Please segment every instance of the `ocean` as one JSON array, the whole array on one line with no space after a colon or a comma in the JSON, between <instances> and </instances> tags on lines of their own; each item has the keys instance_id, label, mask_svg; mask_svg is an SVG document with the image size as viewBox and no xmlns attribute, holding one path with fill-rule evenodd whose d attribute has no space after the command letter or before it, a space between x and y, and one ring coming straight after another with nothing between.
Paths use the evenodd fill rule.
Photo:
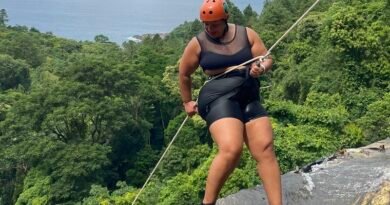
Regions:
<instances>
[{"instance_id":1,"label":"ocean","mask_svg":"<svg viewBox=\"0 0 390 205\"><path fill-rule=\"evenodd\" d=\"M109 1L105 0L0 0L0 9L6 9L8 16L8 25L20 25L35 28L42 32L51 32L55 35L76 40L93 40L96 35L102 34L108 37L112 41L120 44L125 41L131 36L154 33L166 33L171 31L176 27L186 21L192 21L198 17L198 10L202 0L113 0ZM235 5L242 10L249 4L258 14L262 10L264 0L231 0Z\"/></svg>"}]
</instances>

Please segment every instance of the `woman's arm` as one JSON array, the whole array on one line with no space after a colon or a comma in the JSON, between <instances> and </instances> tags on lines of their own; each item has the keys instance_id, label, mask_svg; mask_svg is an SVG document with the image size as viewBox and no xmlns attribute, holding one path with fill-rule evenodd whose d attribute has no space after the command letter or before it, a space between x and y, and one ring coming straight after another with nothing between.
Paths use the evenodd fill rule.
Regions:
<instances>
[{"instance_id":1,"label":"woman's arm","mask_svg":"<svg viewBox=\"0 0 390 205\"><path fill-rule=\"evenodd\" d=\"M251 45L251 50L252 54L254 57L263 56L267 54L267 50L263 42L256 32L253 30L249 28L247 28L248 39ZM270 55L264 62L260 62L260 64L254 63L252 63L251 68L250 75L253 77L258 77L268 71L271 70L272 64L272 59Z\"/></svg>"},{"instance_id":2,"label":"woman's arm","mask_svg":"<svg viewBox=\"0 0 390 205\"><path fill-rule=\"evenodd\" d=\"M181 98L183 102L184 108L188 115L192 116L197 112L197 108L196 103L192 98L191 84L192 84L191 76L195 71L198 68L199 64L200 46L195 36L188 44L185 49L181 59L180 58L179 71L179 82Z\"/></svg>"}]
</instances>

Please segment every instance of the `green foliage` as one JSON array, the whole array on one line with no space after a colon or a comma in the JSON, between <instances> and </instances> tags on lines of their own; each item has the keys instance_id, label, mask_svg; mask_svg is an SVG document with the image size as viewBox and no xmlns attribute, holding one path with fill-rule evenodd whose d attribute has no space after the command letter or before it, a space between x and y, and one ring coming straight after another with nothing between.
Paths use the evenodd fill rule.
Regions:
<instances>
[{"instance_id":1,"label":"green foliage","mask_svg":"<svg viewBox=\"0 0 390 205\"><path fill-rule=\"evenodd\" d=\"M348 120L349 116L347 111L343 105L342 102L341 96L337 94L333 95L322 93L310 92L304 104L305 105L297 105L289 101L275 101L267 102L267 107L269 112L273 118L277 119L279 123L283 125L296 124L309 124L320 127L326 127L336 132L340 132L345 124Z\"/></svg>"},{"instance_id":2,"label":"green foliage","mask_svg":"<svg viewBox=\"0 0 390 205\"><path fill-rule=\"evenodd\" d=\"M163 205L176 204L199 204L203 193L206 179L207 175L207 170L210 164L211 164L212 158L215 154L214 151L207 160L202 163L202 165L197 168L191 175L185 174L180 173L171 179L167 181L167 183L161 191L159 197L159 204Z\"/></svg>"},{"instance_id":3,"label":"green foliage","mask_svg":"<svg viewBox=\"0 0 390 205\"><path fill-rule=\"evenodd\" d=\"M120 62L125 57L119 47L113 44L98 43L94 44L89 42L82 44L71 41L63 41L55 39L46 45L53 45L53 56L44 63L41 70L34 71L31 92L12 102L12 92L1 94L2 98L10 99L1 102L1 125L2 157L8 167L0 173L0 178L15 181L4 185L8 190L0 189L2 194L14 194L17 198L4 197L8 203L15 203L20 193L20 202L45 199L48 203L72 203L80 200L87 194L88 188L92 183L101 183L105 180L126 180L125 172L141 163L140 158L132 158L136 163L124 157L109 156L112 147L115 154L134 155L143 148L145 142L150 141L151 117L154 101L159 101L156 89L149 79L138 72L129 64ZM31 186L27 184L23 185L23 178L28 175L30 169L38 170L44 178L55 179L49 181L50 193L44 193ZM117 145L130 139L127 149L133 152L125 152ZM109 175L108 167L118 170L118 175ZM147 173L143 172L142 167L137 167L142 173L140 180L144 179ZM154 165L155 160L150 160L145 170ZM13 64L28 66L17 60L12 60ZM15 168L20 166L15 175L11 175ZM145 159L152 159L149 153ZM111 160L117 164L110 165ZM8 56L6 60L12 59Z\"/></svg>"},{"instance_id":4,"label":"green foliage","mask_svg":"<svg viewBox=\"0 0 390 205\"><path fill-rule=\"evenodd\" d=\"M0 92L0 122L4 120L5 120L7 113L12 107L12 106L18 99L22 98L23 94L17 91L14 91L10 90L6 92L3 92L5 93ZM3 133L2 130L1 132L0 130L0 137Z\"/></svg>"},{"instance_id":5,"label":"green foliage","mask_svg":"<svg viewBox=\"0 0 390 205\"><path fill-rule=\"evenodd\" d=\"M369 105L366 114L360 119L358 121L363 131L365 137L368 142L374 142L378 140L384 139L390 136L390 93L386 93L383 98Z\"/></svg>"},{"instance_id":6,"label":"green foliage","mask_svg":"<svg viewBox=\"0 0 390 205\"><path fill-rule=\"evenodd\" d=\"M5 26L8 21L8 17L7 13L5 9L1 9L0 12L0 26Z\"/></svg>"},{"instance_id":7,"label":"green foliage","mask_svg":"<svg viewBox=\"0 0 390 205\"><path fill-rule=\"evenodd\" d=\"M24 181L23 188L17 202L24 205L26 201L45 200L49 204L80 200L91 183L95 181L101 181L98 176L103 167L108 164L107 155L109 148L101 145L82 144L74 145L68 145L54 141L50 139L42 137L38 138L30 137L30 139L24 139L23 143L19 143L5 150L9 161L18 166L24 167L24 171L27 175ZM31 166L33 170L29 170ZM39 184L36 183L39 180Z\"/></svg>"},{"instance_id":8,"label":"green foliage","mask_svg":"<svg viewBox=\"0 0 390 205\"><path fill-rule=\"evenodd\" d=\"M355 120L360 117L364 115L367 111L369 105L374 102L378 100L383 95L382 93L383 91L377 88L360 88L359 90L355 90L351 92L344 95L344 103L349 113L350 113L351 119Z\"/></svg>"},{"instance_id":9,"label":"green foliage","mask_svg":"<svg viewBox=\"0 0 390 205\"><path fill-rule=\"evenodd\" d=\"M108 205L112 204L121 205L126 205L131 203L135 197L136 196L136 192L133 187L128 186L126 183L120 181L116 184L117 188L115 191L114 191L110 193L108 189L104 187L97 185L92 185L91 188L90 193L89 191L90 196L84 199L82 204L85 205Z\"/></svg>"},{"instance_id":10,"label":"green foliage","mask_svg":"<svg viewBox=\"0 0 390 205\"><path fill-rule=\"evenodd\" d=\"M183 127L180 133L181 137L178 139L177 144L180 144L181 147L186 148L190 148L206 139L207 133L206 124L199 116L195 116L195 117L189 119L188 121ZM185 113L181 113L181 114L171 121L165 131L165 141L166 143L170 142L174 135L175 135L178 128L181 124L186 116Z\"/></svg>"},{"instance_id":11,"label":"green foliage","mask_svg":"<svg viewBox=\"0 0 390 205\"><path fill-rule=\"evenodd\" d=\"M179 90L178 77L178 72L179 62L174 66L167 66L163 75L163 77L162 82L169 95L175 97L175 98L179 98L180 94ZM193 99L197 98L197 96L206 79L206 75L204 74L200 68L198 68L192 76L192 84L191 86L193 90Z\"/></svg>"},{"instance_id":12,"label":"green foliage","mask_svg":"<svg viewBox=\"0 0 390 205\"><path fill-rule=\"evenodd\" d=\"M141 71L143 71L146 75L153 76L161 76L164 70L165 60L166 62L165 56L151 47L143 47L138 50L136 57L136 59L134 62L134 67L136 67Z\"/></svg>"},{"instance_id":13,"label":"green foliage","mask_svg":"<svg viewBox=\"0 0 390 205\"><path fill-rule=\"evenodd\" d=\"M36 67L42 64L44 60L44 56L40 48L40 42L36 40L33 36L26 32L9 32L4 35L4 38L0 38L0 53L7 54L11 56L15 59L19 59L24 60L32 67Z\"/></svg>"},{"instance_id":14,"label":"green foliage","mask_svg":"<svg viewBox=\"0 0 390 205\"><path fill-rule=\"evenodd\" d=\"M258 16L258 14L254 11L250 5L248 5L243 11L243 15L245 19L245 25L249 27L253 27L251 26L254 25L256 20L257 20Z\"/></svg>"},{"instance_id":15,"label":"green foliage","mask_svg":"<svg viewBox=\"0 0 390 205\"><path fill-rule=\"evenodd\" d=\"M177 204L182 204L189 205L196 204L200 203L198 194L194 190L194 178L184 174L178 174L178 175L168 182L166 186L161 192L161 200L160 198L161 203L158 203L162 205Z\"/></svg>"},{"instance_id":16,"label":"green foliage","mask_svg":"<svg viewBox=\"0 0 390 205\"><path fill-rule=\"evenodd\" d=\"M337 94L335 95L324 94L311 92L307 98L304 105L301 110L297 113L300 123L305 124L311 124L315 125L328 127L328 128L337 130L344 126L348 119L348 113L342 104L341 96Z\"/></svg>"},{"instance_id":17,"label":"green foliage","mask_svg":"<svg viewBox=\"0 0 390 205\"><path fill-rule=\"evenodd\" d=\"M179 173L185 173L189 174L193 172L198 166L202 164L204 160L208 157L211 151L208 145L197 145L192 148L188 149L184 149L177 146L172 146L158 172L159 177L164 179L168 179L175 176Z\"/></svg>"},{"instance_id":18,"label":"green foliage","mask_svg":"<svg viewBox=\"0 0 390 205\"><path fill-rule=\"evenodd\" d=\"M291 124L295 124L299 121L298 120L297 114L300 108L301 107L297 105L290 101L286 101L275 100L271 101L267 101L266 104L267 110L270 115L272 118L277 119L279 124L284 125Z\"/></svg>"},{"instance_id":19,"label":"green foliage","mask_svg":"<svg viewBox=\"0 0 390 205\"><path fill-rule=\"evenodd\" d=\"M363 145L367 142L366 141L364 137L362 129L360 128L355 124L351 123L352 124L347 124L343 129L343 133L341 136L341 146L342 148L351 147L358 147Z\"/></svg>"},{"instance_id":20,"label":"green foliage","mask_svg":"<svg viewBox=\"0 0 390 205\"><path fill-rule=\"evenodd\" d=\"M182 24L173 29L171 33L169 34L168 39L168 40L175 39L179 39L184 42L182 42L181 48L180 50L184 49L185 43L187 42L196 35L201 32L203 28L203 24L197 19L196 19L192 22L185 22ZM179 53L178 53L179 55L181 54Z\"/></svg>"},{"instance_id":21,"label":"green foliage","mask_svg":"<svg viewBox=\"0 0 390 205\"><path fill-rule=\"evenodd\" d=\"M328 33L327 37L331 44L335 46L346 58L352 60L356 66L349 66L350 75L358 80L361 80L361 84L369 86L378 86L382 88L387 87L389 83L390 65L389 61L390 55L387 49L390 45L390 41L388 35L390 28L386 14L386 2L377 0L369 3L360 3L356 2L351 5L347 2L340 2L334 5L330 10L331 18L327 18L325 22L326 26L324 31Z\"/></svg>"},{"instance_id":22,"label":"green foliage","mask_svg":"<svg viewBox=\"0 0 390 205\"><path fill-rule=\"evenodd\" d=\"M99 185L92 185L89 193L89 197L84 198L83 201L83 205L94 205L109 204L109 200L110 196L108 189Z\"/></svg>"},{"instance_id":23,"label":"green foliage","mask_svg":"<svg viewBox=\"0 0 390 205\"><path fill-rule=\"evenodd\" d=\"M25 87L23 88L28 89L30 84L29 67L26 63L20 60L15 60L11 57L7 55L1 55L0 53L0 88L1 90L5 90L13 88L17 88L19 85Z\"/></svg>"},{"instance_id":24,"label":"green foliage","mask_svg":"<svg viewBox=\"0 0 390 205\"><path fill-rule=\"evenodd\" d=\"M43 204L41 205L49 204L50 186L50 184L51 178L41 173L37 170L31 170L26 177L24 181L24 188L25 186L23 193L21 193L18 199L15 204L17 205L32 204Z\"/></svg>"},{"instance_id":25,"label":"green foliage","mask_svg":"<svg viewBox=\"0 0 390 205\"><path fill-rule=\"evenodd\" d=\"M96 36L95 36L94 40L96 41L94 42L101 43L108 43L109 42L109 38L108 37L101 34Z\"/></svg>"},{"instance_id":26,"label":"green foliage","mask_svg":"<svg viewBox=\"0 0 390 205\"><path fill-rule=\"evenodd\" d=\"M138 187L142 187L148 176L147 174L151 172L158 160L158 154L156 150L152 150L150 146L146 146L145 148L141 150L137 153L132 167L129 167L129 169L126 173L126 176L130 184L135 186Z\"/></svg>"},{"instance_id":27,"label":"green foliage","mask_svg":"<svg viewBox=\"0 0 390 205\"><path fill-rule=\"evenodd\" d=\"M333 135L330 131L326 128L317 127L312 125L290 125L286 127L275 127L275 136L277 136L275 140L276 153L279 161L282 172L294 169L297 167L302 166L322 157L330 154L336 150L339 146L338 137Z\"/></svg>"},{"instance_id":28,"label":"green foliage","mask_svg":"<svg viewBox=\"0 0 390 205\"><path fill-rule=\"evenodd\" d=\"M122 44L122 46L124 50L125 56L126 54L127 58L132 59L134 58L136 53L137 53L137 50L139 47L136 42L132 41L127 41Z\"/></svg>"},{"instance_id":29,"label":"green foliage","mask_svg":"<svg viewBox=\"0 0 390 205\"><path fill-rule=\"evenodd\" d=\"M246 25L246 20L243 14L239 9L239 8L234 5L230 0L227 0L228 8L229 17L228 21L232 23L242 25Z\"/></svg>"},{"instance_id":30,"label":"green foliage","mask_svg":"<svg viewBox=\"0 0 390 205\"><path fill-rule=\"evenodd\" d=\"M174 145L171 149L167 155L165 162L160 169L159 174L163 176L162 178L169 178L181 172L190 173L200 165L205 158L207 158L210 152L210 149L207 144L202 144L209 141L208 135L205 122L201 120L199 116L195 116L189 119L180 132ZM184 119L185 115L183 112L170 122L168 126L165 131L165 141L167 145L175 135L179 126L180 126Z\"/></svg>"}]
</instances>

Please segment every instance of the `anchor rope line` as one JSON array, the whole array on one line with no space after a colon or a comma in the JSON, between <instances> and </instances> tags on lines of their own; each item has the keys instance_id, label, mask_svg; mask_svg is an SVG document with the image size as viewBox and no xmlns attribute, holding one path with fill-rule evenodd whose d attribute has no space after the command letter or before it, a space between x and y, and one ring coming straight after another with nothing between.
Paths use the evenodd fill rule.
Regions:
<instances>
[{"instance_id":1,"label":"anchor rope line","mask_svg":"<svg viewBox=\"0 0 390 205\"><path fill-rule=\"evenodd\" d=\"M141 189L136 196L133 202L132 201L132 205L134 205L136 201L140 195L141 193L145 188L147 184L150 180L154 173L157 169L159 165L162 161L169 149L177 137L182 128L187 121L189 117L188 114L185 119L183 121L176 133L162 155L154 168L149 176Z\"/></svg>"},{"instance_id":2,"label":"anchor rope line","mask_svg":"<svg viewBox=\"0 0 390 205\"><path fill-rule=\"evenodd\" d=\"M321 0L316 0L305 12L280 38L268 49L267 53L263 56L258 56L251 59L243 63L236 66L229 67L226 71L215 76L206 81L202 87L207 83L224 75L228 73L234 71L232 70L244 69L247 64L254 62L258 60L262 62L269 57L269 56L274 48L290 33L293 28L295 28L298 23L302 21L302 20L320 1ZM184 125L188 120L189 116L187 115L178 129L176 133L170 142L157 163L144 184L136 196L131 205L135 205L135 203L141 194L152 177L165 156L173 143L177 137ZM196 103L198 100L197 98Z\"/></svg>"}]
</instances>

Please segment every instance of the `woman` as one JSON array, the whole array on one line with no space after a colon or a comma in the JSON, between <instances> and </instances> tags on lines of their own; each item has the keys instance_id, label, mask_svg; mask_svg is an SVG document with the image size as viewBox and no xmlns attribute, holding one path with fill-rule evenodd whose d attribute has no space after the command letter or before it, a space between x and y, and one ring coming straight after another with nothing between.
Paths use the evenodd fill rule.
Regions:
<instances>
[{"instance_id":1,"label":"woman","mask_svg":"<svg viewBox=\"0 0 390 205\"><path fill-rule=\"evenodd\" d=\"M252 63L245 69L236 70L208 82L200 91L198 105L191 97L191 76L200 64L205 74L211 77L223 73L230 67L238 65L255 57L266 54L267 50L259 37L252 29L227 23L228 17L227 4L222 0L205 0L200 9L200 18L204 25L205 29L188 43L180 62L179 71L179 80L181 96L186 113L191 116L197 113L206 121L213 139L218 147L218 152L210 167L206 184L205 194L202 204L215 204L219 193L224 183L239 161L244 141L249 149L251 154L257 162L257 170L263 182L269 204L278 205L282 203L280 169L273 148L273 136L271 124L266 112L260 103L258 77L271 69L273 59L268 59L263 62Z\"/></svg>"}]
</instances>

